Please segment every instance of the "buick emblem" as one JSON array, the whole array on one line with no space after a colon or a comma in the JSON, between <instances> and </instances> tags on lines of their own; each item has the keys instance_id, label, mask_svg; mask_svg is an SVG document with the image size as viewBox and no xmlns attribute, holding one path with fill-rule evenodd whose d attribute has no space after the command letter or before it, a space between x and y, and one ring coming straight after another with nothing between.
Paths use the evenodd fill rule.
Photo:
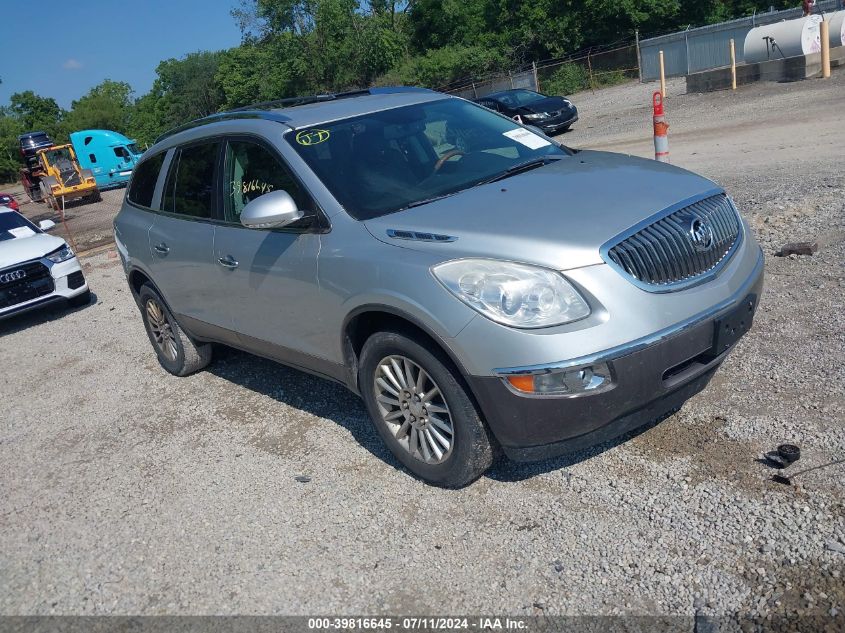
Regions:
<instances>
[{"instance_id":1,"label":"buick emblem","mask_svg":"<svg viewBox=\"0 0 845 633\"><path fill-rule=\"evenodd\" d=\"M690 222L688 233L692 244L696 251L703 252L708 250L712 247L714 240L713 230L710 225L705 221L698 218L692 218Z\"/></svg>"},{"instance_id":2,"label":"buick emblem","mask_svg":"<svg viewBox=\"0 0 845 633\"><path fill-rule=\"evenodd\" d=\"M20 280L26 277L26 270L20 269L0 274L0 283L8 283Z\"/></svg>"}]
</instances>

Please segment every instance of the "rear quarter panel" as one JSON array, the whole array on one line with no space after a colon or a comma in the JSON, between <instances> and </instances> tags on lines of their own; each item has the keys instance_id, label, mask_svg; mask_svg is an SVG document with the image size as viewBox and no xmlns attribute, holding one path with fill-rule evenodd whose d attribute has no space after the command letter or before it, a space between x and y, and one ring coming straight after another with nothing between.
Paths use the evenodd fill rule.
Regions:
<instances>
[{"instance_id":1,"label":"rear quarter panel","mask_svg":"<svg viewBox=\"0 0 845 633\"><path fill-rule=\"evenodd\" d=\"M152 212L143 210L128 203L124 200L122 207L114 221L114 229L116 245L127 274L134 268L142 271L150 275L149 267L151 262L151 256L149 244L149 232L154 222L156 215Z\"/></svg>"}]
</instances>

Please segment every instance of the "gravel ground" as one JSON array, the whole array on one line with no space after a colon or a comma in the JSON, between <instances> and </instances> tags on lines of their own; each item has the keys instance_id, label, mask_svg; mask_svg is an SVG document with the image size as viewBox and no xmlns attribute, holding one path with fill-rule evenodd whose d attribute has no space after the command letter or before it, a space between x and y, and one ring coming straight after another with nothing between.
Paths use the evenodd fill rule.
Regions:
<instances>
[{"instance_id":1,"label":"gravel ground","mask_svg":"<svg viewBox=\"0 0 845 633\"><path fill-rule=\"evenodd\" d=\"M87 259L88 277L98 300L84 309L35 314L0 323L0 360L7 369L0 447L0 614L204 614L425 613L756 615L808 613L845 616L845 467L828 464L845 453L845 277L845 180L842 167L844 74L831 80L751 86L734 93L684 95L682 85L671 81L667 108L673 161L727 185L755 229L767 254L767 286L752 332L742 341L708 388L672 417L635 437L572 456L532 465L498 464L490 474L460 492L430 488L405 474L381 445L360 402L341 387L236 351L222 350L207 372L177 380L157 365L117 260L104 253ZM648 101L652 86L629 85L575 97L583 118L565 142L646 155L651 151L649 109L630 104ZM818 467L786 485L774 483L760 455L785 440L801 444L802 458L792 471ZM784 241L818 239L821 248L813 257L773 257Z\"/></svg>"}]
</instances>

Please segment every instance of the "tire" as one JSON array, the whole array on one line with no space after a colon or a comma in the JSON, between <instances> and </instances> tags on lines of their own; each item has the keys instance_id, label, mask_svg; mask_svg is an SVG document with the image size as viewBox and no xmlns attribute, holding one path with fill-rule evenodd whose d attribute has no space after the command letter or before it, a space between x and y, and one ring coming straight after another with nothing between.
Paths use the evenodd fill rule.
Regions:
<instances>
[{"instance_id":1,"label":"tire","mask_svg":"<svg viewBox=\"0 0 845 633\"><path fill-rule=\"evenodd\" d=\"M366 342L362 350L359 373L359 387L374 425L385 443L397 459L416 476L434 485L449 488L463 487L480 477L492 465L494 457L493 440L457 370L441 350L428 350L405 333L387 331L374 334ZM432 394L436 389L438 393L425 402L425 396L418 401L414 400L417 394ZM400 386L414 383L410 389L396 389L398 379ZM417 386L421 376L414 368L423 370L422 388ZM411 438L415 438L415 451L411 449ZM393 361L404 371L396 372ZM439 457L435 448L442 453Z\"/></svg>"},{"instance_id":2,"label":"tire","mask_svg":"<svg viewBox=\"0 0 845 633\"><path fill-rule=\"evenodd\" d=\"M210 363L212 356L212 346L208 344L198 344L191 340L178 324L166 304L156 290L148 284L144 284L139 293L139 304L146 331L162 367L171 374L178 376L186 376L201 370Z\"/></svg>"},{"instance_id":3,"label":"tire","mask_svg":"<svg viewBox=\"0 0 845 633\"><path fill-rule=\"evenodd\" d=\"M72 298L68 299L68 304L72 307L76 308L86 306L90 304L91 300L91 294L90 290L86 290L85 292Z\"/></svg>"}]
</instances>

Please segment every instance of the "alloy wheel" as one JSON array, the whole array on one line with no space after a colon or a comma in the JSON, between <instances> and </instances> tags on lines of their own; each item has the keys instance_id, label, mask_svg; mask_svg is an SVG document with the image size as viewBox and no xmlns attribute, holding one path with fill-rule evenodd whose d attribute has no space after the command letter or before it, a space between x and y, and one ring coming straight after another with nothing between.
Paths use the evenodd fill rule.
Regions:
<instances>
[{"instance_id":1,"label":"alloy wheel","mask_svg":"<svg viewBox=\"0 0 845 633\"><path fill-rule=\"evenodd\" d=\"M177 360L178 350L176 343L175 334L160 304L154 299L148 298L146 304L146 309L147 319L156 344L161 353L170 361Z\"/></svg>"},{"instance_id":2,"label":"alloy wheel","mask_svg":"<svg viewBox=\"0 0 845 633\"><path fill-rule=\"evenodd\" d=\"M374 385L376 401L383 421L401 446L417 459L430 464L440 464L448 458L454 445L454 427L448 406L439 387L425 370L409 358L399 355L392 355L381 360L376 367Z\"/></svg>"}]
</instances>

